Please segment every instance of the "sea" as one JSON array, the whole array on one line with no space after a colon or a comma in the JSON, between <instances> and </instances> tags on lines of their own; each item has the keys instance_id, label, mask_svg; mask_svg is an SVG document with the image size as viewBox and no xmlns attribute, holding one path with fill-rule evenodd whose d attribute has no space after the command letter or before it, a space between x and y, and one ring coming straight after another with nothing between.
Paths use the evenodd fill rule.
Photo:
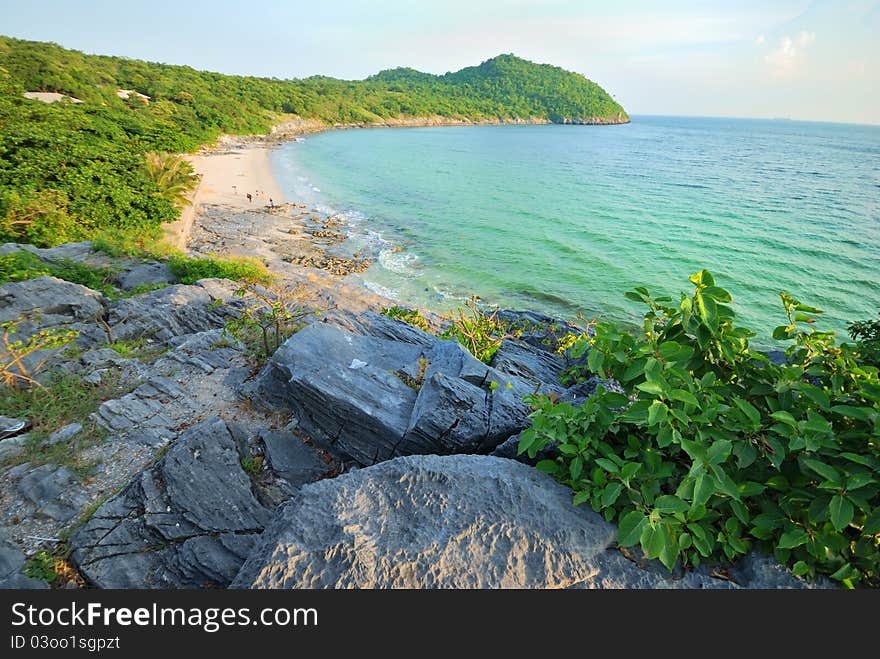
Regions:
<instances>
[{"instance_id":1,"label":"sea","mask_svg":"<svg viewBox=\"0 0 880 659\"><path fill-rule=\"evenodd\" d=\"M558 318L638 323L644 309L624 297L624 292L643 285L655 296L693 290L687 276L706 268L733 296L737 322L758 332L754 343L772 346L771 330L786 321L778 294L784 291L825 312L815 327L835 330L844 338L849 321L876 317L880 308L880 127L778 120L634 116L630 124L613 126L525 125L332 130L285 144L271 154L273 171L287 196L346 219L349 250L377 260L361 277L363 285L404 305L447 312L477 294L487 305L541 311Z\"/></svg>"}]
</instances>

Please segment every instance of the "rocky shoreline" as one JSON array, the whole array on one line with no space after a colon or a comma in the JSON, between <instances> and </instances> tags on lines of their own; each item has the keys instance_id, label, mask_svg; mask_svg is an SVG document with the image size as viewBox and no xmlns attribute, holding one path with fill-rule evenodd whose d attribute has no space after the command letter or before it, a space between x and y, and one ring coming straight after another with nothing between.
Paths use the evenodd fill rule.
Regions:
<instances>
[{"instance_id":1,"label":"rocky shoreline","mask_svg":"<svg viewBox=\"0 0 880 659\"><path fill-rule=\"evenodd\" d=\"M237 283L213 279L177 284L164 263L106 257L82 242L47 250L9 244L0 253L28 250L46 263L66 259L111 268L115 287L136 292L118 299L48 276L0 286L0 319L40 316L26 331L60 327L77 331L76 350L56 355L55 367L91 386L107 386L107 396L88 417L33 444L23 434L0 441L0 587L46 587L30 568L38 552L69 555L67 570L54 587L141 588L463 587L594 588L765 588L810 586L770 559L753 555L734 567L672 572L615 547L615 528L583 506L574 508L569 491L514 457L517 434L529 424L525 394L543 390L575 403L595 391L595 381L567 388L558 381L566 359L549 349L557 321L536 313L504 312L526 329L518 339L506 339L489 366L478 361L458 345L376 312L382 300L355 295L342 275L292 264L299 233L318 225L294 206L269 212L211 209L195 229L192 248L256 253L287 281L312 285L322 315L314 315L261 366L224 327L243 310ZM108 346L108 339L146 342L148 354L123 356ZM65 460L52 459L51 445L66 447ZM138 293L145 284L163 287Z\"/></svg>"}]
</instances>

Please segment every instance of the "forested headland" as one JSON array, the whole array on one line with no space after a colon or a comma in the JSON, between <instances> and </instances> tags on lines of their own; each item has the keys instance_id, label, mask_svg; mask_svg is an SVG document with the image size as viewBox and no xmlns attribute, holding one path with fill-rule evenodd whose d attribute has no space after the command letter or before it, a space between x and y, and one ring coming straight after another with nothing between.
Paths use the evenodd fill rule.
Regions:
<instances>
[{"instance_id":1,"label":"forested headland","mask_svg":"<svg viewBox=\"0 0 880 659\"><path fill-rule=\"evenodd\" d=\"M497 121L542 120L561 123L622 123L630 120L621 106L600 86L582 76L554 66L533 63L511 55L501 55L476 66L439 76L402 68L384 71L359 82L319 76L288 80L225 75L176 66L114 57L89 55L53 44L0 37L0 240L47 246L94 237L100 233L150 232L177 217L180 195L192 178L184 166L168 172L176 161L160 154L190 152L224 134L259 134L294 116L328 125L365 125L409 118L438 117L452 121ZM48 92L65 96L53 104L25 98L25 92Z\"/></svg>"}]
</instances>

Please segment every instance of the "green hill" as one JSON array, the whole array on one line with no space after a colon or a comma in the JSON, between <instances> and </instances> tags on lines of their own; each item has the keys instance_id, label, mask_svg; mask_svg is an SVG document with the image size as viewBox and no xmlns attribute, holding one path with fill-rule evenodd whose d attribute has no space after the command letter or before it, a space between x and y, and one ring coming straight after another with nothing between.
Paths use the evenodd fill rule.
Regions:
<instances>
[{"instance_id":1,"label":"green hill","mask_svg":"<svg viewBox=\"0 0 880 659\"><path fill-rule=\"evenodd\" d=\"M172 202L160 194L143 166L146 152L189 152L225 133L244 134L261 133L293 116L326 124L366 124L429 117L460 121L509 121L529 119L581 123L621 123L629 120L625 111L599 86L582 76L553 66L536 64L510 55L501 55L476 66L437 76L403 68L385 71L359 82L319 76L289 80L225 75L178 66L81 53L55 44L27 41L0 36L0 240L26 240L42 245L89 237L101 230L147 230L178 216ZM56 92L84 102L45 103L24 98L24 92ZM119 90L131 90L150 98L147 102L135 94L120 99Z\"/></svg>"}]
</instances>

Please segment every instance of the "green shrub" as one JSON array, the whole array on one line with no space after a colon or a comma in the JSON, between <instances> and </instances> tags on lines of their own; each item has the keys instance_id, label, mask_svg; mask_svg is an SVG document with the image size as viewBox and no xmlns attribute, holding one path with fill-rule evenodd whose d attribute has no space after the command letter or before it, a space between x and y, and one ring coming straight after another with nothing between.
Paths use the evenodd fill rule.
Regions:
<instances>
[{"instance_id":1,"label":"green shrub","mask_svg":"<svg viewBox=\"0 0 880 659\"><path fill-rule=\"evenodd\" d=\"M608 323L597 323L594 336L583 335L573 349L574 356L586 355L588 371L621 384L624 394L601 388L579 408L537 396L529 398L535 408L530 429L524 432L518 450L532 457L551 448L556 457L539 462L537 467L573 488L576 504L586 503L619 526L618 543L626 548L638 544L649 558L657 558L668 567L736 559L756 547L770 552L800 575L826 574L846 585L880 583L880 385L877 367L865 364L852 344L836 345L834 334L813 328L819 311L781 293L788 323L772 332L775 339L789 341L785 364L779 366L748 346L752 331L735 326L731 296L705 270L692 276L693 292L673 304L671 298L654 298L642 287L626 295L647 305L642 330L634 335Z\"/></svg>"},{"instance_id":2,"label":"green shrub","mask_svg":"<svg viewBox=\"0 0 880 659\"><path fill-rule=\"evenodd\" d=\"M848 327L849 334L856 342L857 347L864 360L876 366L880 366L880 319L858 321L851 323Z\"/></svg>"},{"instance_id":3,"label":"green shrub","mask_svg":"<svg viewBox=\"0 0 880 659\"><path fill-rule=\"evenodd\" d=\"M504 325L497 317L497 310L487 312L480 308L476 297L472 297L466 304L465 308L459 308L449 316L450 325L440 336L445 339L456 340L468 350L474 357L488 364L500 346L507 333Z\"/></svg>"},{"instance_id":4,"label":"green shrub","mask_svg":"<svg viewBox=\"0 0 880 659\"><path fill-rule=\"evenodd\" d=\"M397 319L412 325L426 332L431 332L431 328L428 322L418 310L397 306L382 308L380 313L391 318Z\"/></svg>"},{"instance_id":5,"label":"green shrub","mask_svg":"<svg viewBox=\"0 0 880 659\"><path fill-rule=\"evenodd\" d=\"M223 259L211 258L198 258L183 256L173 256L168 262L172 272L183 284L191 284L201 279L210 278L222 278L245 283L252 283L269 284L273 279L264 265L256 259L244 257Z\"/></svg>"}]
</instances>

